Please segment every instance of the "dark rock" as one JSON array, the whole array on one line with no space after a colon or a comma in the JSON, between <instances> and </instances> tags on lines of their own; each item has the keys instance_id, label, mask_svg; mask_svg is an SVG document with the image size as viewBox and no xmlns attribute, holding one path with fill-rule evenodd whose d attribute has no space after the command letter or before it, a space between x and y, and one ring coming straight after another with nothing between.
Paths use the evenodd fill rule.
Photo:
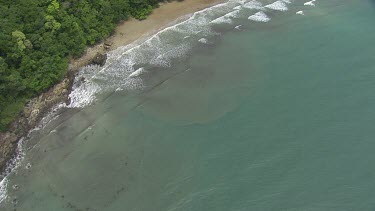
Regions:
<instances>
[{"instance_id":1,"label":"dark rock","mask_svg":"<svg viewBox=\"0 0 375 211\"><path fill-rule=\"evenodd\" d=\"M62 81L39 96L31 99L19 116L10 126L7 132L0 133L0 179L8 174L10 172L5 171L9 163L11 168L12 162L9 162L16 154L17 143L21 138L26 136L29 131L37 126L43 117L45 113L48 113L51 108L56 105L60 102L70 103L69 94L72 88L75 76L74 69L70 69L67 75ZM32 167L30 165L26 167ZM104 61L105 64L105 58Z\"/></svg>"},{"instance_id":2,"label":"dark rock","mask_svg":"<svg viewBox=\"0 0 375 211\"><path fill-rule=\"evenodd\" d=\"M16 199L15 197L12 201L13 204L16 205L17 205L18 201L17 197Z\"/></svg>"},{"instance_id":3,"label":"dark rock","mask_svg":"<svg viewBox=\"0 0 375 211\"><path fill-rule=\"evenodd\" d=\"M29 163L28 162L25 168L28 169L32 168L31 167L31 164Z\"/></svg>"},{"instance_id":4,"label":"dark rock","mask_svg":"<svg viewBox=\"0 0 375 211\"><path fill-rule=\"evenodd\" d=\"M92 60L91 63L94 64L102 66L104 65L107 59L107 55L105 54L100 53L98 52Z\"/></svg>"},{"instance_id":5,"label":"dark rock","mask_svg":"<svg viewBox=\"0 0 375 211\"><path fill-rule=\"evenodd\" d=\"M108 41L104 42L104 45L103 46L105 50L109 50L112 45L112 43Z\"/></svg>"},{"instance_id":6,"label":"dark rock","mask_svg":"<svg viewBox=\"0 0 375 211\"><path fill-rule=\"evenodd\" d=\"M104 41L104 46L109 46L107 47L112 46L112 43L108 41L106 41L105 43Z\"/></svg>"}]
</instances>

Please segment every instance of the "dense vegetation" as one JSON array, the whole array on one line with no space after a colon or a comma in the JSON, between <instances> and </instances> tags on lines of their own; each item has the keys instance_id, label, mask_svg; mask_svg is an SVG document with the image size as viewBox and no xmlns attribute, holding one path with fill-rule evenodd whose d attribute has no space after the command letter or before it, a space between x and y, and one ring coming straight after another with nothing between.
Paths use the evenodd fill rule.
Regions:
<instances>
[{"instance_id":1,"label":"dense vegetation","mask_svg":"<svg viewBox=\"0 0 375 211\"><path fill-rule=\"evenodd\" d=\"M44 91L63 77L67 70L69 58L81 56L86 46L94 44L110 34L118 22L132 16L138 19L144 19L161 0L0 0L0 131L5 130L7 126L18 114L28 99Z\"/></svg>"}]
</instances>

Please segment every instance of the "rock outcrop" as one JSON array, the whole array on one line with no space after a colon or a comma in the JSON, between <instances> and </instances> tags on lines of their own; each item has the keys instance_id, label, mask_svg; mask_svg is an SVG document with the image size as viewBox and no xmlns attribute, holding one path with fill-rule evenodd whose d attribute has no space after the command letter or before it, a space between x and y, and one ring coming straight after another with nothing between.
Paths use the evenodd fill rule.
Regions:
<instances>
[{"instance_id":1,"label":"rock outcrop","mask_svg":"<svg viewBox=\"0 0 375 211\"><path fill-rule=\"evenodd\" d=\"M107 42L101 44L99 48L94 50L95 54L88 53L81 59L79 59L69 65L69 69L64 79L46 92L30 100L18 117L10 126L7 132L0 133L0 176L4 171L8 161L15 156L18 141L27 135L29 131L37 126L46 113L50 111L51 108L59 103L64 102L68 105L70 103L69 94L71 90L76 72L82 67L90 64L94 64L102 66L106 63L107 57L106 53L110 48L113 43ZM81 78L81 83L85 82L85 78Z\"/></svg>"},{"instance_id":2,"label":"rock outcrop","mask_svg":"<svg viewBox=\"0 0 375 211\"><path fill-rule=\"evenodd\" d=\"M25 136L30 130L34 128L38 125L40 120L44 117L45 113L49 111L52 107L61 102L68 102L68 97L74 78L74 74L67 74L67 76L59 83L46 92L35 98L31 100L20 114L16 121L12 123L9 130L4 133L0 133L0 172L3 172L5 170L7 162L13 157L17 147L17 143L19 139Z\"/></svg>"},{"instance_id":3,"label":"rock outcrop","mask_svg":"<svg viewBox=\"0 0 375 211\"><path fill-rule=\"evenodd\" d=\"M106 63L107 57L107 55L102 53L100 53L98 52L92 60L91 63L94 64L102 66Z\"/></svg>"}]
</instances>

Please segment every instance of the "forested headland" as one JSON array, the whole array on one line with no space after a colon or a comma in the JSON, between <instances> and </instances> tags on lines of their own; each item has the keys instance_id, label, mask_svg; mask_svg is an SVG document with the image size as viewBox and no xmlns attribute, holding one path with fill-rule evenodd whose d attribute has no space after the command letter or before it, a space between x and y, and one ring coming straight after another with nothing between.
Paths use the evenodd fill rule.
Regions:
<instances>
[{"instance_id":1,"label":"forested headland","mask_svg":"<svg viewBox=\"0 0 375 211\"><path fill-rule=\"evenodd\" d=\"M133 16L138 19L145 19L158 4L162 0L0 0L0 131L5 131L10 123L15 119L28 100L44 91L63 78L68 69L68 63L70 59L78 57L83 54L86 46L94 44L109 36L119 22Z\"/></svg>"}]
</instances>

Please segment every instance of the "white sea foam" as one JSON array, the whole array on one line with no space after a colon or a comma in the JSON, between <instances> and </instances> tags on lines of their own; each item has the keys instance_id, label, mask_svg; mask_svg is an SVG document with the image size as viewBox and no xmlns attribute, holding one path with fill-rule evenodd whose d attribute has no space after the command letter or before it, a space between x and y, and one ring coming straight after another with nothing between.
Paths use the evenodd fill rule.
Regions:
<instances>
[{"instance_id":1,"label":"white sea foam","mask_svg":"<svg viewBox=\"0 0 375 211\"><path fill-rule=\"evenodd\" d=\"M286 4L291 2L288 0L280 0L268 5L264 6L259 1L253 0L230 0L230 1L211 7L195 13L185 20L164 29L160 31L146 40L141 40L108 53L108 57L107 62L104 67L94 66L88 66L83 68L79 73L73 86L73 90L70 94L71 103L67 107L84 107L94 102L98 93L105 91L112 91L142 89L146 86L140 76L146 72L146 68L139 68L140 66L165 67L171 66L173 60L182 57L193 48L197 44L197 40L202 43L207 43L215 33L210 27L211 23L216 24L222 22L232 22L232 19L238 17L241 9L264 10L264 8L275 10L284 11L288 9ZM24 139L21 139L18 144L15 158L8 162L5 174L1 175L2 180L0 183L0 204L7 196L7 188L8 174L19 167L25 153L23 147ZM267 22L271 20L262 10L247 18L250 20L262 22ZM39 130L43 128L57 116L44 118L40 126L36 127L33 131ZM303 4L314 6L315 0ZM234 27L240 30L241 25ZM56 132L53 129L51 133Z\"/></svg>"},{"instance_id":2,"label":"white sea foam","mask_svg":"<svg viewBox=\"0 0 375 211\"><path fill-rule=\"evenodd\" d=\"M257 1L253 0L251 1L246 3L242 6L243 8L252 9L259 10L263 10L264 8L262 4L263 3L261 3Z\"/></svg>"},{"instance_id":3,"label":"white sea foam","mask_svg":"<svg viewBox=\"0 0 375 211\"><path fill-rule=\"evenodd\" d=\"M235 29L240 30L242 29L242 25L238 25L234 27Z\"/></svg>"},{"instance_id":4,"label":"white sea foam","mask_svg":"<svg viewBox=\"0 0 375 211\"><path fill-rule=\"evenodd\" d=\"M310 0L312 1L305 2L304 5L307 6L315 6L315 1L317 0Z\"/></svg>"},{"instance_id":5,"label":"white sea foam","mask_svg":"<svg viewBox=\"0 0 375 211\"><path fill-rule=\"evenodd\" d=\"M142 67L138 69L130 74L128 77L138 77L145 73L146 72L144 68Z\"/></svg>"},{"instance_id":6,"label":"white sea foam","mask_svg":"<svg viewBox=\"0 0 375 211\"><path fill-rule=\"evenodd\" d=\"M7 198L7 188L8 180L7 178L3 178L0 182L0 203Z\"/></svg>"},{"instance_id":7,"label":"white sea foam","mask_svg":"<svg viewBox=\"0 0 375 211\"><path fill-rule=\"evenodd\" d=\"M55 129L51 131L50 130L50 134L55 133L58 131Z\"/></svg>"},{"instance_id":8,"label":"white sea foam","mask_svg":"<svg viewBox=\"0 0 375 211\"><path fill-rule=\"evenodd\" d=\"M70 104L67 106L72 108L77 107L84 107L92 103L95 99L96 94L100 92L102 89L99 85L91 81L86 83L80 87L75 88L70 94L69 96L70 100Z\"/></svg>"},{"instance_id":9,"label":"white sea foam","mask_svg":"<svg viewBox=\"0 0 375 211\"><path fill-rule=\"evenodd\" d=\"M241 0L237 1L237 3L242 4L246 3L248 0Z\"/></svg>"},{"instance_id":10,"label":"white sea foam","mask_svg":"<svg viewBox=\"0 0 375 211\"><path fill-rule=\"evenodd\" d=\"M28 138L33 134L30 132L40 130L45 128L49 123L55 120L60 116L59 113L60 109L66 107L66 104L64 103L60 103L52 108L47 115L42 118L37 127L30 131L28 135L27 134L27 138Z\"/></svg>"},{"instance_id":11,"label":"white sea foam","mask_svg":"<svg viewBox=\"0 0 375 211\"><path fill-rule=\"evenodd\" d=\"M19 140L16 147L15 154L13 158L7 162L5 169L0 175L0 179L2 179L0 183L0 202L6 199L7 195L7 188L8 178L10 174L18 169L21 165L26 153L25 144L25 143L31 136L40 131L43 129L54 120L58 118L59 116L58 112L59 112L61 108L66 107L65 103L61 103L53 107L49 113L46 116L42 118L37 126L29 131L27 135ZM58 131L54 130L53 130L49 133L54 133Z\"/></svg>"},{"instance_id":12,"label":"white sea foam","mask_svg":"<svg viewBox=\"0 0 375 211\"><path fill-rule=\"evenodd\" d=\"M271 20L263 11L260 11L256 13L255 14L248 17L249 20L260 22L267 22Z\"/></svg>"},{"instance_id":13,"label":"white sea foam","mask_svg":"<svg viewBox=\"0 0 375 211\"><path fill-rule=\"evenodd\" d=\"M222 16L223 17L220 17L210 22L211 23L216 24L227 23L229 24L233 22L231 18L226 17Z\"/></svg>"},{"instance_id":14,"label":"white sea foam","mask_svg":"<svg viewBox=\"0 0 375 211\"><path fill-rule=\"evenodd\" d=\"M0 184L0 203L7 198L7 194L8 178L9 174L15 170L20 166L21 162L24 158L25 154L24 145L24 138L23 138L18 141L16 150L15 155L15 157L8 161L5 169L0 176L1 179Z\"/></svg>"},{"instance_id":15,"label":"white sea foam","mask_svg":"<svg viewBox=\"0 0 375 211\"><path fill-rule=\"evenodd\" d=\"M238 17L239 11L237 10L230 12L224 15L223 17L234 18Z\"/></svg>"},{"instance_id":16,"label":"white sea foam","mask_svg":"<svg viewBox=\"0 0 375 211\"><path fill-rule=\"evenodd\" d=\"M220 17L215 19L209 23L219 24L222 23L231 23L233 22L232 19L238 17L239 11L240 10L235 10Z\"/></svg>"},{"instance_id":17,"label":"white sea foam","mask_svg":"<svg viewBox=\"0 0 375 211\"><path fill-rule=\"evenodd\" d=\"M198 40L200 42L206 44L208 43L208 40L206 38L202 38Z\"/></svg>"},{"instance_id":18,"label":"white sea foam","mask_svg":"<svg viewBox=\"0 0 375 211\"><path fill-rule=\"evenodd\" d=\"M269 9L283 11L287 10L287 4L291 2L290 0L279 0L271 4L265 6L258 0L230 0L224 3L216 5L194 13L184 20L168 27L160 31L148 38L115 50L108 53L108 57L107 62L104 67L93 66L82 68L85 69L91 69L91 71L81 71L70 94L71 103L67 107L84 107L95 102L97 95L104 92L114 92L117 90L129 91L142 89L153 85L142 79L142 77L133 77L139 73L132 73L140 67L144 67L148 71L155 68L168 68L182 59L200 42L205 42L204 38L211 41L213 36L216 36L214 26L221 23L232 24L235 18L241 18L241 10L246 9L259 10L264 11L265 7ZM257 13L249 17L250 20L264 22L271 20L264 12ZM79 77L84 77L85 81L83 83L79 81Z\"/></svg>"},{"instance_id":19,"label":"white sea foam","mask_svg":"<svg viewBox=\"0 0 375 211\"><path fill-rule=\"evenodd\" d=\"M299 15L304 15L304 12L302 11L297 11L296 14Z\"/></svg>"},{"instance_id":20,"label":"white sea foam","mask_svg":"<svg viewBox=\"0 0 375 211\"><path fill-rule=\"evenodd\" d=\"M0 178L5 178L15 169L19 167L20 163L23 159L25 154L24 145L24 138L21 138L18 142L14 158L8 161L4 171L0 176Z\"/></svg>"},{"instance_id":21,"label":"white sea foam","mask_svg":"<svg viewBox=\"0 0 375 211\"><path fill-rule=\"evenodd\" d=\"M287 11L288 9L288 8L285 2L280 0L278 1L277 1L271 4L269 4L263 7L273 10L282 11Z\"/></svg>"},{"instance_id":22,"label":"white sea foam","mask_svg":"<svg viewBox=\"0 0 375 211\"><path fill-rule=\"evenodd\" d=\"M84 107L94 102L98 94L104 92L113 92L119 88L127 91L142 89L148 86L140 77L128 77L141 65L149 68L158 67L167 68L171 66L173 62L183 58L197 43L193 41L203 38L207 39L215 35L215 32L211 29L211 25L221 21L228 22L238 14L238 11L233 11L232 8L240 2L237 0L229 0L231 1L214 6L192 14L189 18L181 22L166 28L160 31L146 40L137 42L129 47L123 47L108 53L108 57L107 62L103 68L97 67L91 67L92 71L81 71L80 75L77 79L70 94L71 104L67 107ZM85 82L81 83L78 78L82 76L85 78Z\"/></svg>"}]
</instances>

